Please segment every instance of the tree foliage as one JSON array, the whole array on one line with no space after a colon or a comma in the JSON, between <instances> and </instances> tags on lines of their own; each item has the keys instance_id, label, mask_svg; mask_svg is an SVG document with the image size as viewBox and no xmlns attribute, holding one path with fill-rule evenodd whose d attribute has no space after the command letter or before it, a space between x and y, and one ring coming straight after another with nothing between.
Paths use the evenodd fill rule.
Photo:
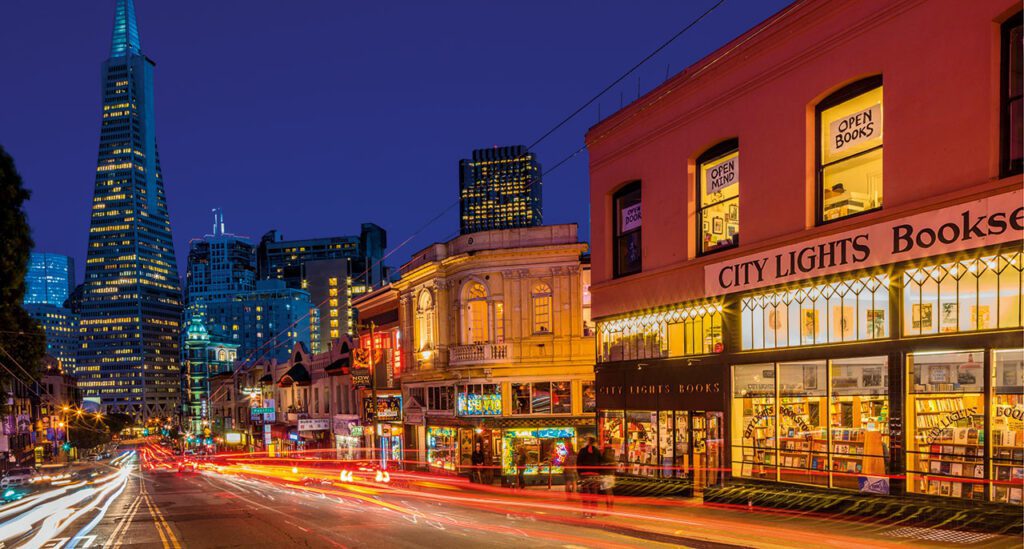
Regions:
<instances>
[{"instance_id":1,"label":"tree foliage","mask_svg":"<svg viewBox=\"0 0 1024 549\"><path fill-rule=\"evenodd\" d=\"M104 421L111 433L118 434L126 428L134 424L134 420L131 415L120 413L111 413L104 416Z\"/></svg>"},{"instance_id":2,"label":"tree foliage","mask_svg":"<svg viewBox=\"0 0 1024 549\"><path fill-rule=\"evenodd\" d=\"M42 330L21 306L25 291L25 275L27 271L29 255L33 245L29 225L23 206L30 197L30 192L26 189L10 155L0 145L0 366L0 381L11 381L12 377L26 383L38 378L45 350L45 337Z\"/></svg>"}]
</instances>

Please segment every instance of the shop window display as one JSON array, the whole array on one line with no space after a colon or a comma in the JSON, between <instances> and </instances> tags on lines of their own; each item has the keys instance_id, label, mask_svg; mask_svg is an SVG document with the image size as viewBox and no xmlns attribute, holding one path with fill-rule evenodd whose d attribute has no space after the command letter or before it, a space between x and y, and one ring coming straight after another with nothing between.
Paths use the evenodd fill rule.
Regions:
<instances>
[{"instance_id":1,"label":"shop window display","mask_svg":"<svg viewBox=\"0 0 1024 549\"><path fill-rule=\"evenodd\" d=\"M1016 328L1022 325L1021 287L1024 280L1024 263L1021 252L1002 254L937 264L906 270L903 276L904 293L903 322L905 335L921 335L995 329Z\"/></svg>"},{"instance_id":2,"label":"shop window display","mask_svg":"<svg viewBox=\"0 0 1024 549\"><path fill-rule=\"evenodd\" d=\"M587 414L596 412L597 406L595 383L592 381L585 381L581 383L582 405L582 413Z\"/></svg>"},{"instance_id":3,"label":"shop window display","mask_svg":"<svg viewBox=\"0 0 1024 549\"><path fill-rule=\"evenodd\" d=\"M427 427L427 460L430 466L447 470L455 470L458 462L458 434L454 428L444 427Z\"/></svg>"},{"instance_id":4,"label":"shop window display","mask_svg":"<svg viewBox=\"0 0 1024 549\"><path fill-rule=\"evenodd\" d=\"M986 434L984 428L985 407L984 396L984 351L976 350L963 352L917 353L908 356L908 380L909 396L907 406L907 477L908 491L925 494L970 499L985 499L985 456Z\"/></svg>"},{"instance_id":5,"label":"shop window display","mask_svg":"<svg viewBox=\"0 0 1024 549\"><path fill-rule=\"evenodd\" d=\"M992 449L992 500L1006 503L1021 504L1024 490L1024 350L998 350L993 353L993 369L994 377L992 381L993 393L991 405Z\"/></svg>"},{"instance_id":6,"label":"shop window display","mask_svg":"<svg viewBox=\"0 0 1024 549\"><path fill-rule=\"evenodd\" d=\"M877 493L888 493L887 462L889 440L887 419L889 414L887 364L886 357L733 366L733 474L737 476L834 487Z\"/></svg>"},{"instance_id":7,"label":"shop window display","mask_svg":"<svg viewBox=\"0 0 1024 549\"><path fill-rule=\"evenodd\" d=\"M625 419L624 412L620 410L618 411L600 411L598 419L598 444L599 448L612 447L616 462L624 462L625 434Z\"/></svg>"},{"instance_id":8,"label":"shop window display","mask_svg":"<svg viewBox=\"0 0 1024 549\"><path fill-rule=\"evenodd\" d=\"M572 444L576 436L576 430L571 427L556 427L535 429L526 428L518 429L507 429L503 432L502 469L505 475L515 475L515 462L516 452L525 452L527 457L525 475L548 474L560 474L564 472L564 465L568 446Z\"/></svg>"},{"instance_id":9,"label":"shop window display","mask_svg":"<svg viewBox=\"0 0 1024 549\"><path fill-rule=\"evenodd\" d=\"M883 180L883 95L882 78L878 76L854 83L824 99L817 107L819 144L818 163L820 222L829 222L882 207Z\"/></svg>"},{"instance_id":10,"label":"shop window display","mask_svg":"<svg viewBox=\"0 0 1024 549\"><path fill-rule=\"evenodd\" d=\"M889 338L889 276L881 274L786 290L781 290L745 297L741 301L741 342L743 350L781 348Z\"/></svg>"},{"instance_id":11,"label":"shop window display","mask_svg":"<svg viewBox=\"0 0 1024 549\"><path fill-rule=\"evenodd\" d=\"M777 480L776 429L776 408L775 365L770 363L733 366L733 379L732 424L733 442L732 447L733 475L744 477Z\"/></svg>"},{"instance_id":12,"label":"shop window display","mask_svg":"<svg viewBox=\"0 0 1024 549\"><path fill-rule=\"evenodd\" d=\"M658 464L657 443L657 413L650 411L626 411L627 435L627 461L632 467L633 472L642 474L651 472Z\"/></svg>"},{"instance_id":13,"label":"shop window display","mask_svg":"<svg viewBox=\"0 0 1024 549\"><path fill-rule=\"evenodd\" d=\"M597 327L598 347L598 361L603 362L652 358L666 358L699 354L717 353L722 351L722 307L720 303L707 303L694 306L678 306L659 312L599 322Z\"/></svg>"},{"instance_id":14,"label":"shop window display","mask_svg":"<svg viewBox=\"0 0 1024 549\"><path fill-rule=\"evenodd\" d=\"M571 382L567 381L552 382L511 383L513 415L543 414L567 414L572 412L571 397Z\"/></svg>"},{"instance_id":15,"label":"shop window display","mask_svg":"<svg viewBox=\"0 0 1024 549\"><path fill-rule=\"evenodd\" d=\"M887 467L890 443L888 425L889 408L888 389L888 359L884 357L855 358L831 361L831 393L829 413L829 426L831 430L831 465L833 486L876 493L889 494L889 484Z\"/></svg>"}]
</instances>

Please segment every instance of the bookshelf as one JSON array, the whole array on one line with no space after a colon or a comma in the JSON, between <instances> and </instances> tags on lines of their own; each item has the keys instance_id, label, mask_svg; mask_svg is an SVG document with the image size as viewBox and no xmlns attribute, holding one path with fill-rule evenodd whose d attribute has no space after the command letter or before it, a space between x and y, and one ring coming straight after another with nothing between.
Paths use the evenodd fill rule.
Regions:
<instances>
[{"instance_id":1,"label":"bookshelf","mask_svg":"<svg viewBox=\"0 0 1024 549\"><path fill-rule=\"evenodd\" d=\"M908 472L911 490L919 493L975 500L983 499L986 475L985 460L984 404L981 394L932 394L912 396L913 405L908 407L908 411L912 411L913 445Z\"/></svg>"},{"instance_id":2,"label":"bookshelf","mask_svg":"<svg viewBox=\"0 0 1024 549\"><path fill-rule=\"evenodd\" d=\"M1024 422L1020 418L1019 410L1024 409L1024 395L1016 394L1000 394L995 397L993 404L994 411L991 423L992 490L991 499L996 502L1021 504L1024 497L1024 488L1021 483L1024 479Z\"/></svg>"}]
</instances>

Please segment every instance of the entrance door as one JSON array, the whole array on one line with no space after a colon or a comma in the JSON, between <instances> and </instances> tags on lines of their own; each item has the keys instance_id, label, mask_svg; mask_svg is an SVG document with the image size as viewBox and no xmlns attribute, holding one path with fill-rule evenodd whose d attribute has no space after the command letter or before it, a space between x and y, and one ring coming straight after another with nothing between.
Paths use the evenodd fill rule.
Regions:
<instances>
[{"instance_id":1,"label":"entrance door","mask_svg":"<svg viewBox=\"0 0 1024 549\"><path fill-rule=\"evenodd\" d=\"M693 412L691 416L691 445L693 456L693 477L694 496L701 495L705 487L719 484L722 475L721 470L723 459L723 412Z\"/></svg>"}]
</instances>

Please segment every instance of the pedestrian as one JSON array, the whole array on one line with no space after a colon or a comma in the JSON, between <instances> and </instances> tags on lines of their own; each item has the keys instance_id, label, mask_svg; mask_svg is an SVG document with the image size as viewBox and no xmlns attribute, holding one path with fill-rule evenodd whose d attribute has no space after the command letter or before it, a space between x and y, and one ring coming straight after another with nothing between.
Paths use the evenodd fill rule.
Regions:
<instances>
[{"instance_id":1,"label":"pedestrian","mask_svg":"<svg viewBox=\"0 0 1024 549\"><path fill-rule=\"evenodd\" d=\"M485 461L485 456L483 451L482 442L476 442L471 457L472 473L472 480L477 483L483 484L483 469Z\"/></svg>"},{"instance_id":2,"label":"pedestrian","mask_svg":"<svg viewBox=\"0 0 1024 549\"><path fill-rule=\"evenodd\" d=\"M516 453L516 459L515 463L516 467L516 475L517 487L520 489L525 489L525 473L527 461L527 452L525 446L518 446Z\"/></svg>"},{"instance_id":3,"label":"pedestrian","mask_svg":"<svg viewBox=\"0 0 1024 549\"><path fill-rule=\"evenodd\" d=\"M585 518L593 517L597 504L597 497L600 488L601 460L601 454L595 445L595 437L588 437L587 443L579 452L576 458L578 475L580 479L579 484L582 504Z\"/></svg>"},{"instance_id":4,"label":"pedestrian","mask_svg":"<svg viewBox=\"0 0 1024 549\"><path fill-rule=\"evenodd\" d=\"M604 495L606 508L610 510L613 505L613 496L615 485L615 471L617 464L614 450L611 446L606 444L601 455L602 472L601 475L601 491Z\"/></svg>"},{"instance_id":5,"label":"pedestrian","mask_svg":"<svg viewBox=\"0 0 1024 549\"><path fill-rule=\"evenodd\" d=\"M573 493L578 492L578 487L579 477L577 469L577 455L573 448L572 441L568 440L565 443L566 453L564 458L563 467L565 482L566 499L571 499Z\"/></svg>"}]
</instances>

